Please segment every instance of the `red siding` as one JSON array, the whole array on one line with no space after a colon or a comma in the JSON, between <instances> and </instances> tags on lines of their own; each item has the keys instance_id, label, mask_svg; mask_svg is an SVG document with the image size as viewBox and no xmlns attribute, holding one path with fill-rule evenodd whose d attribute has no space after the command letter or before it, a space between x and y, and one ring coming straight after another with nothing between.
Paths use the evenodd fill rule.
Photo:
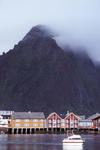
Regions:
<instances>
[{"instance_id":1,"label":"red siding","mask_svg":"<svg viewBox=\"0 0 100 150\"><path fill-rule=\"evenodd\" d=\"M68 128L77 128L78 126L78 118L74 113L70 113L69 116L68 114L66 118L65 116L65 127Z\"/></svg>"},{"instance_id":2,"label":"red siding","mask_svg":"<svg viewBox=\"0 0 100 150\"><path fill-rule=\"evenodd\" d=\"M93 128L100 128L100 116L98 117L93 119Z\"/></svg>"},{"instance_id":3,"label":"red siding","mask_svg":"<svg viewBox=\"0 0 100 150\"><path fill-rule=\"evenodd\" d=\"M55 113L53 113L50 115L49 116L47 119L47 127L50 128L61 128L61 120L62 118L58 115Z\"/></svg>"}]
</instances>

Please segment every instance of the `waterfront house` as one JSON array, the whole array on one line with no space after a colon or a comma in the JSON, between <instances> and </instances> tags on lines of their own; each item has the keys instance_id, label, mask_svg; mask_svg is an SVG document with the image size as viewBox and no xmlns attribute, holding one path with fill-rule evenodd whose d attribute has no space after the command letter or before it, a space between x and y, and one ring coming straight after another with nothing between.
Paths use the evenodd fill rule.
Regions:
<instances>
[{"instance_id":1,"label":"waterfront house","mask_svg":"<svg viewBox=\"0 0 100 150\"><path fill-rule=\"evenodd\" d=\"M78 126L79 128L83 128L88 129L93 128L93 124L92 120L88 119L84 119L86 120L79 120L78 122Z\"/></svg>"},{"instance_id":2,"label":"waterfront house","mask_svg":"<svg viewBox=\"0 0 100 150\"><path fill-rule=\"evenodd\" d=\"M11 130L17 129L24 130L28 128L29 130L32 129L36 128L41 129L45 128L44 127L44 123L45 117L43 112L15 112L11 115L11 119L8 121L8 129L13 129Z\"/></svg>"},{"instance_id":3,"label":"waterfront house","mask_svg":"<svg viewBox=\"0 0 100 150\"><path fill-rule=\"evenodd\" d=\"M46 121L47 127L48 128L61 128L62 121L61 123L62 119L57 113L53 112L54 113L49 114L49 116L48 116Z\"/></svg>"},{"instance_id":4,"label":"waterfront house","mask_svg":"<svg viewBox=\"0 0 100 150\"><path fill-rule=\"evenodd\" d=\"M78 123L79 117L77 116L72 112L71 113L67 112L65 119L65 128L78 128Z\"/></svg>"},{"instance_id":5,"label":"waterfront house","mask_svg":"<svg viewBox=\"0 0 100 150\"><path fill-rule=\"evenodd\" d=\"M88 118L89 119L91 119L93 123L93 128L95 128L100 129L100 113L97 113L93 115Z\"/></svg>"},{"instance_id":6,"label":"waterfront house","mask_svg":"<svg viewBox=\"0 0 100 150\"><path fill-rule=\"evenodd\" d=\"M2 110L0 110L0 133L5 132L6 134L8 127L8 121L11 117L11 114L15 111Z\"/></svg>"},{"instance_id":7,"label":"waterfront house","mask_svg":"<svg viewBox=\"0 0 100 150\"><path fill-rule=\"evenodd\" d=\"M2 110L0 110L0 116L3 116L3 119L10 119L10 118L12 114L13 112L14 114L14 111Z\"/></svg>"},{"instance_id":8,"label":"waterfront house","mask_svg":"<svg viewBox=\"0 0 100 150\"><path fill-rule=\"evenodd\" d=\"M5 129L3 128L7 129L8 127L8 119L4 118L2 117L4 116L0 116L0 130Z\"/></svg>"}]
</instances>

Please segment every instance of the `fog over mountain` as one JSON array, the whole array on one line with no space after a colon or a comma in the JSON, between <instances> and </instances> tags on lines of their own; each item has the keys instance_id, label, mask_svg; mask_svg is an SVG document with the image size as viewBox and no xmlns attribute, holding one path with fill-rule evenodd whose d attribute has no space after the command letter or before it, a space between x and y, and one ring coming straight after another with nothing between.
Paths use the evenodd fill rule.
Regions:
<instances>
[{"instance_id":1,"label":"fog over mountain","mask_svg":"<svg viewBox=\"0 0 100 150\"><path fill-rule=\"evenodd\" d=\"M70 48L74 50L81 47L81 49L85 49L91 57L91 58L95 59L99 61L100 59L100 18L100 10L99 5L100 7L100 1L98 0L61 0L63 1L53 0L48 1L46 0L29 0L31 1L23 0L9 0L11 1L5 0L1 0L0 3L0 16L1 20L0 25L0 52L6 52L13 48L15 44L17 44L32 27L36 25L41 24L47 25L49 26L57 32L59 36L56 36L55 38L58 44L62 47L66 47L68 44Z\"/></svg>"},{"instance_id":2,"label":"fog over mountain","mask_svg":"<svg viewBox=\"0 0 100 150\"><path fill-rule=\"evenodd\" d=\"M55 111L60 114L66 114L67 110L74 112L75 114L88 116L92 114L100 111L100 65L95 66L93 62L83 50L83 52L77 51L77 53L73 53L67 46L65 51L60 47L58 45L54 39L54 36L46 26L39 25L32 28L14 47L14 48L6 53L0 56L0 109L3 110L26 111L40 111L44 112L46 116L50 113Z\"/></svg>"}]
</instances>

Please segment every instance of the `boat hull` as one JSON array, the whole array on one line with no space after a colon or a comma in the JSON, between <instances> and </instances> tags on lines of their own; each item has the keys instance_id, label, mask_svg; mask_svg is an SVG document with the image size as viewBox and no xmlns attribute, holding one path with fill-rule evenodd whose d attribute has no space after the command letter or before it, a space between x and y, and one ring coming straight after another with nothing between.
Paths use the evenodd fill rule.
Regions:
<instances>
[{"instance_id":1,"label":"boat hull","mask_svg":"<svg viewBox=\"0 0 100 150\"><path fill-rule=\"evenodd\" d=\"M67 140L63 140L62 144L63 142L63 145L83 145L83 140L79 141L81 140L77 141L73 141L69 140L71 141Z\"/></svg>"},{"instance_id":2,"label":"boat hull","mask_svg":"<svg viewBox=\"0 0 100 150\"><path fill-rule=\"evenodd\" d=\"M79 146L77 145L81 146L84 144L82 143L63 143L64 146L70 146L68 145Z\"/></svg>"}]
</instances>

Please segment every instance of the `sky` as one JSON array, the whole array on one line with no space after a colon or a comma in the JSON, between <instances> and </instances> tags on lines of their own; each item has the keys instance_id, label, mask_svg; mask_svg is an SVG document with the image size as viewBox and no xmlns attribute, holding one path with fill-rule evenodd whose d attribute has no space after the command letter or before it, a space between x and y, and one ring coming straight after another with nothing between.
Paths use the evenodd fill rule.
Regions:
<instances>
[{"instance_id":1,"label":"sky","mask_svg":"<svg viewBox=\"0 0 100 150\"><path fill-rule=\"evenodd\" d=\"M38 25L38 24L47 25L51 27L57 32L59 36L55 38L60 46L63 47L63 45L68 45L74 50L81 47L85 49L91 57L92 58L97 60L100 61L100 0L0 0L0 54L1 54L10 50L11 49L13 49L14 45L18 43L26 34L32 27Z\"/></svg>"}]
</instances>

